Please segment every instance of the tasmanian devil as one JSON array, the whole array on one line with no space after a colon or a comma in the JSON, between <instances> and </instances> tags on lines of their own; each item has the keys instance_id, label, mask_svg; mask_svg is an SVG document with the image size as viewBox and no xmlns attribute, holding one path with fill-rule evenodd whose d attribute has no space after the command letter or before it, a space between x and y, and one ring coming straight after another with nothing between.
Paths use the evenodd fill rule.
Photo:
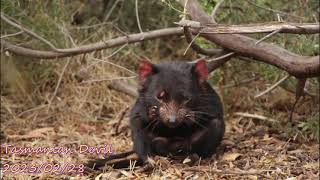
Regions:
<instances>
[{"instance_id":1,"label":"tasmanian devil","mask_svg":"<svg viewBox=\"0 0 320 180\"><path fill-rule=\"evenodd\" d=\"M206 82L208 75L208 70L203 59L195 63L190 63L174 61L164 62L156 65L145 60L140 63L138 71L139 79L139 95L130 113L130 126L134 145L133 150L137 155L140 163L144 163L148 156L157 155L178 155L196 154L204 158L213 154L220 143L224 133L225 127L223 117L223 108L219 97L212 87ZM94 162L98 166L103 166L107 159ZM110 156L109 160L115 158Z\"/></svg>"},{"instance_id":2,"label":"tasmanian devil","mask_svg":"<svg viewBox=\"0 0 320 180\"><path fill-rule=\"evenodd\" d=\"M223 108L219 96L207 82L208 72L204 59L192 64L188 63L175 61L166 62L156 65L146 61L141 62L138 70L139 78L139 95L130 115L130 124L134 146L134 150L143 162L150 155L167 155L188 154L195 153L202 157L207 157L213 154L223 137L225 127L223 117Z\"/></svg>"}]
</instances>

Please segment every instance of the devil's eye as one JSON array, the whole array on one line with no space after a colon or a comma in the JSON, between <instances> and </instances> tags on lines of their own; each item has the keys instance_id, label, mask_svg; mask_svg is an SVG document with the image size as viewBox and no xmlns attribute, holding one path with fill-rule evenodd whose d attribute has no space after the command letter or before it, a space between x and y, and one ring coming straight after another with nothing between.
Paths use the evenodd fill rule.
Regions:
<instances>
[{"instance_id":1,"label":"devil's eye","mask_svg":"<svg viewBox=\"0 0 320 180\"><path fill-rule=\"evenodd\" d=\"M161 91L157 96L157 99L162 101L166 99L167 97L167 93L165 91Z\"/></svg>"}]
</instances>

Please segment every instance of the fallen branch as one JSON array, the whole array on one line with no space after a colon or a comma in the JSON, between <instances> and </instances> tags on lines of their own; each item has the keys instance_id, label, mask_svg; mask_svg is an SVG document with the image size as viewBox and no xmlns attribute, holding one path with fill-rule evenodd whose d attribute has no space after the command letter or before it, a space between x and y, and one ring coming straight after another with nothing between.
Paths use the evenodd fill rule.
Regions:
<instances>
[{"instance_id":1,"label":"fallen branch","mask_svg":"<svg viewBox=\"0 0 320 180\"><path fill-rule=\"evenodd\" d=\"M129 44L132 43L140 42L153 39L167 37L175 35L183 35L183 29L179 27L180 28L168 28L157 30L142 33L132 34L127 36L123 36L116 38L100 42L85 45L73 48L69 48L65 49L66 52L45 51L39 50L35 50L15 45L5 40L1 39L1 46L6 50L18 55L30 57L34 58L47 59L53 59L72 56L91 52L123 45L127 43Z\"/></svg>"},{"instance_id":2,"label":"fallen branch","mask_svg":"<svg viewBox=\"0 0 320 180\"><path fill-rule=\"evenodd\" d=\"M204 23L200 21L181 20L180 22L174 24L177 24L184 27L186 26L191 28L200 29L200 33L203 34L241 34L264 33L270 33L275 31L279 31L279 33L300 34L316 34L320 33L320 30L319 23L287 23L283 22L261 23L252 24L234 25L227 25L208 23Z\"/></svg>"},{"instance_id":3,"label":"fallen branch","mask_svg":"<svg viewBox=\"0 0 320 180\"><path fill-rule=\"evenodd\" d=\"M252 38L237 34L201 34L201 36L218 45L241 56L250 57L258 61L273 65L281 69L287 71L291 75L301 78L315 77L320 74L320 67L319 56L308 57L295 54L275 45L263 42L256 44L257 40ZM188 0L186 8L188 14L193 20L202 23L199 25L213 24L210 16L205 13L202 9L198 1L194 0ZM292 24L291 32L311 32L305 28L300 28L301 26ZM319 32L319 24L315 29L311 28L313 32ZM177 0L181 5L185 4L186 0ZM287 28L287 30L281 30L281 32L289 32ZM271 29L267 32L272 32L276 29ZM218 26L212 27L216 29Z\"/></svg>"}]
</instances>

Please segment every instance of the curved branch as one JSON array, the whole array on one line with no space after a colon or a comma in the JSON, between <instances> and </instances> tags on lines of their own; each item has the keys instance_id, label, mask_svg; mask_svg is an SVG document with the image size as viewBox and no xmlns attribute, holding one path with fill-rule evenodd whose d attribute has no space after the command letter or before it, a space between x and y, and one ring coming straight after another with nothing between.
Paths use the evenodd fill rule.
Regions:
<instances>
[{"instance_id":1,"label":"curved branch","mask_svg":"<svg viewBox=\"0 0 320 180\"><path fill-rule=\"evenodd\" d=\"M313 77L320 75L320 67L319 56L309 57L298 55L291 52L285 49L275 45L263 42L256 44L257 40L252 38L241 35L235 34L202 34L202 36L211 41L224 48L234 52L238 55L246 56L247 57L251 57L258 61L273 65L281 69L287 71L291 75L302 78ZM201 8L197 0L188 0L187 8L187 12L193 20L201 22L201 24L208 24L212 23L211 19ZM183 6L186 0L177 0Z\"/></svg>"},{"instance_id":2,"label":"curved branch","mask_svg":"<svg viewBox=\"0 0 320 180\"><path fill-rule=\"evenodd\" d=\"M193 39L193 35L192 34L187 26L185 26L183 27L184 31L185 37L187 41L190 45L192 49L201 54L207 55L209 56L213 56L217 54L219 54L224 50L212 49L204 49L199 46L195 43Z\"/></svg>"},{"instance_id":3,"label":"curved branch","mask_svg":"<svg viewBox=\"0 0 320 180\"><path fill-rule=\"evenodd\" d=\"M64 49L68 52L60 52L40 50L35 50L15 45L5 40L1 39L1 47L15 54L29 57L45 59L52 59L72 56L80 54L87 53L95 51L118 46L128 43L134 43L153 39L166 37L176 35L183 35L183 29L179 27L177 28L168 28L157 30L141 33L133 34L112 39L101 42L80 46L79 47Z\"/></svg>"}]
</instances>

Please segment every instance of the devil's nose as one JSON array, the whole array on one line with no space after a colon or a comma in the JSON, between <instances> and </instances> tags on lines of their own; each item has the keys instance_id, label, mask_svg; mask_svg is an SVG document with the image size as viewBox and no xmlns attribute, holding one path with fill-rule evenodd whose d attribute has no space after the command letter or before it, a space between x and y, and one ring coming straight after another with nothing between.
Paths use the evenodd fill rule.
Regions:
<instances>
[{"instance_id":1,"label":"devil's nose","mask_svg":"<svg viewBox=\"0 0 320 180\"><path fill-rule=\"evenodd\" d=\"M176 122L176 117L174 116L169 116L169 123L175 124Z\"/></svg>"}]
</instances>

